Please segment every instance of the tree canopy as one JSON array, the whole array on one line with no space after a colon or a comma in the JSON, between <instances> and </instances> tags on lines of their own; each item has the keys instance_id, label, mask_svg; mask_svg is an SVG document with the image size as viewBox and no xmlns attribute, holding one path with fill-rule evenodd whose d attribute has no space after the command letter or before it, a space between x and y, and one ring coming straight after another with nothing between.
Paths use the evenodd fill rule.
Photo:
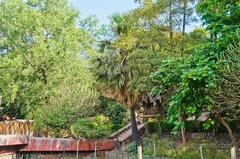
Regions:
<instances>
[{"instance_id":1,"label":"tree canopy","mask_svg":"<svg viewBox=\"0 0 240 159\"><path fill-rule=\"evenodd\" d=\"M26 1L12 0L8 1L1 1L0 6L0 17L1 21L0 28L0 92L3 96L3 113L8 113L11 117L35 119L40 121L47 125L52 126L60 124L63 129L68 125L75 120L76 116L80 117L84 117L93 115L98 104L98 93L95 87L95 81L93 76L89 71L88 58L94 54L94 49L92 45L93 39L85 28L77 27L77 23L80 21L78 11L68 4L66 0L56 1L44 0L34 1L30 0Z\"/></svg>"},{"instance_id":2,"label":"tree canopy","mask_svg":"<svg viewBox=\"0 0 240 159\"><path fill-rule=\"evenodd\" d=\"M36 127L52 131L55 135L62 136L70 131L78 137L82 134L88 137L100 137L94 133L105 134L110 134L109 128L114 130L123 126L123 119L125 115L125 108L119 108L122 106L130 109L130 115L134 140L140 143L140 138L136 123L135 111L146 104L156 105L167 112L166 122L173 127L172 132L176 134L181 132L183 142L186 142L185 130L189 118L194 116L196 120L202 115L207 113L210 115L202 123L203 129L208 130L218 122L225 126L232 140L233 145L237 145L232 129L229 123L233 120L239 120L239 73L240 59L239 55L240 23L240 5L239 0L203 0L199 1L191 0L134 0L139 6L124 13L115 13L110 18L110 24L99 27L96 17L88 17L84 19L80 19L78 11L65 0L1 0L0 5L0 94L3 98L3 110L0 114L7 114L12 117L32 119L36 120ZM98 107L104 104L108 107L109 113L104 112ZM204 24L195 27L191 24ZM106 124L101 128L101 123ZM88 131L92 128L97 130Z\"/></svg>"}]
</instances>

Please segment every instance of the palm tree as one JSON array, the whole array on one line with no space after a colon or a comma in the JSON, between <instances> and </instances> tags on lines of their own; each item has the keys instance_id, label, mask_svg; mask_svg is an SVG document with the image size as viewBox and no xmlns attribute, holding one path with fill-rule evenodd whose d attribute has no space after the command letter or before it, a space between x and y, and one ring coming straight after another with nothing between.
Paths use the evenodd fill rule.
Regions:
<instances>
[{"instance_id":1,"label":"palm tree","mask_svg":"<svg viewBox=\"0 0 240 159\"><path fill-rule=\"evenodd\" d=\"M100 45L104 48L100 49L105 51L96 59L96 70L95 70L97 78L100 83L100 88L102 93L106 96L117 100L122 103L130 109L131 123L133 140L138 144L141 144L140 139L140 134L137 127L135 113L135 109L139 102L141 94L135 92L130 89L129 84L133 76L133 71L129 66L129 55L131 54L133 47L127 42L131 37L132 31L131 27L123 16L117 14L112 17L112 29L116 35L116 39L112 43L108 43L104 42L105 45ZM123 47L125 43L127 47Z\"/></svg>"}]
</instances>

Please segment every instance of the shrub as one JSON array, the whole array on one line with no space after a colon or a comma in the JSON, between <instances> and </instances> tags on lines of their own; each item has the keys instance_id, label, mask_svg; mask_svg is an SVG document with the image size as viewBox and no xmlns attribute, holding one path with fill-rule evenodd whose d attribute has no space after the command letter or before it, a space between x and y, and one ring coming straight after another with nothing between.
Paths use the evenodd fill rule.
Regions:
<instances>
[{"instance_id":1,"label":"shrub","mask_svg":"<svg viewBox=\"0 0 240 159\"><path fill-rule=\"evenodd\" d=\"M161 130L161 132L171 132L172 128L172 126L167 124L166 120L163 120L159 121L155 119L154 120L150 120L147 124L148 130L150 133L154 133L159 132L159 127Z\"/></svg>"},{"instance_id":2,"label":"shrub","mask_svg":"<svg viewBox=\"0 0 240 159\"><path fill-rule=\"evenodd\" d=\"M126 110L123 105L122 105L115 100L110 99L103 97L100 98L101 104L101 113L108 117L113 124L112 130L116 130L122 127L123 126L123 122L126 115Z\"/></svg>"},{"instance_id":3,"label":"shrub","mask_svg":"<svg viewBox=\"0 0 240 159\"><path fill-rule=\"evenodd\" d=\"M156 121L149 121L147 124L148 131L151 133L154 133L158 131L159 127L159 123Z\"/></svg>"},{"instance_id":4,"label":"shrub","mask_svg":"<svg viewBox=\"0 0 240 159\"><path fill-rule=\"evenodd\" d=\"M71 132L75 137L90 138L101 138L110 134L111 132L112 124L107 117L103 116L104 115L99 115L94 118L89 118L79 119L72 125L71 126Z\"/></svg>"}]
</instances>

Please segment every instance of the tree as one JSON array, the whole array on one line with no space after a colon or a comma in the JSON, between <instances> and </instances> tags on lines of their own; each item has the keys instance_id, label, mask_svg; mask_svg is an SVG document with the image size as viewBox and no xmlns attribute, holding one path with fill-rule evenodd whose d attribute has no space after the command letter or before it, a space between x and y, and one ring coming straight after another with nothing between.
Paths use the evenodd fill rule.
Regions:
<instances>
[{"instance_id":1,"label":"tree","mask_svg":"<svg viewBox=\"0 0 240 159\"><path fill-rule=\"evenodd\" d=\"M239 97L240 91L240 79L239 81L240 73L240 55L239 51L240 45L239 41L237 44L235 44L228 49L225 53L223 53L220 59L223 63L221 68L218 69L220 73L218 77L218 84L216 89L212 94L213 103L217 106L213 109L216 113L216 115L219 120L226 128L229 134L232 141L233 145L237 147L238 146L237 141L237 140L234 135L232 130L228 123L229 121L238 120L239 120L240 114L240 101Z\"/></svg>"},{"instance_id":2,"label":"tree","mask_svg":"<svg viewBox=\"0 0 240 159\"><path fill-rule=\"evenodd\" d=\"M96 74L100 82L101 80L102 87L101 89L105 96L115 99L122 103L130 108L131 121L133 140L140 144L140 135L137 127L135 115L135 108L138 103L138 95L129 88L129 83L133 75L133 71L129 67L129 55L131 52L133 44L133 38L131 33L132 29L123 16L119 15L114 15L112 18L112 28L118 38L114 43L105 53L101 54L97 60L96 65Z\"/></svg>"},{"instance_id":3,"label":"tree","mask_svg":"<svg viewBox=\"0 0 240 159\"><path fill-rule=\"evenodd\" d=\"M210 90L214 88L215 84L215 73L213 67L213 63L208 59L206 55L204 57L201 51L198 53L192 54L187 56L183 56L182 59L170 58L162 62L158 70L151 75L156 85L152 92L154 94L166 94L170 95L168 98L168 104L169 106L168 111L168 115L167 119L169 124L174 125L173 133L176 134L180 128L183 141L183 143L186 142L185 131L184 133L185 124L185 120L189 117L194 115L198 116L204 112L207 108L206 106L210 104L209 98L209 94Z\"/></svg>"},{"instance_id":4,"label":"tree","mask_svg":"<svg viewBox=\"0 0 240 159\"><path fill-rule=\"evenodd\" d=\"M149 79L150 81L149 74L154 68L158 62L156 62L163 58L155 58L160 56L153 47L156 44L150 42L151 38L154 37L149 30L145 28L140 25L138 20L132 17L133 11L128 14L124 15L114 15L112 18L112 29L115 34L115 38L111 40L105 48L100 50L105 50L105 52L99 54L99 57L95 61L96 66L95 67L96 75L100 84L100 89L103 93L106 96L117 100L124 105L130 108L131 121L134 141L140 144L140 138L136 123L135 114L135 110L139 105L143 99L143 97L148 95Z\"/></svg>"},{"instance_id":5,"label":"tree","mask_svg":"<svg viewBox=\"0 0 240 159\"><path fill-rule=\"evenodd\" d=\"M239 9L239 1L237 0L228 1L226 0L213 0L209 1L205 0L202 0L197 6L197 10L200 14L203 21L206 26L206 30L208 30L211 36L212 41L216 44L219 49L217 51L219 52L227 49L230 43L231 43L237 38L236 33L236 32L239 28L240 24Z\"/></svg>"},{"instance_id":6,"label":"tree","mask_svg":"<svg viewBox=\"0 0 240 159\"><path fill-rule=\"evenodd\" d=\"M181 43L181 35L180 31L173 34L173 32L177 30L176 25L180 22L175 21L177 14L181 14L180 11L180 3L176 1L169 0L163 1L158 1L146 0L137 2L142 6L127 13L125 17L131 25L131 31L126 39L128 39L128 43L124 42L126 43L117 43L117 46L122 45L119 48L129 47L129 58L126 58L129 60L127 64L131 66L132 70L136 71L137 70L139 74L130 78L130 87L132 87L135 92L144 92L142 96L146 95L150 97L149 90L151 81L149 77L149 73L158 67L160 62L162 61L170 55L176 56L180 55ZM149 64L143 63L137 63L141 59L149 59L145 61ZM191 16L191 14L187 13L187 11L183 14ZM135 60L133 65L131 61L133 57ZM121 40L117 40L117 42L123 42L122 38ZM186 47L190 45L189 43L186 43ZM186 25L187 21L186 19L184 25ZM138 71L144 68L144 71ZM169 13L171 17L169 19ZM146 83L149 85L146 87ZM143 66L138 66L141 64ZM141 54L144 53L144 55Z\"/></svg>"},{"instance_id":7,"label":"tree","mask_svg":"<svg viewBox=\"0 0 240 159\"><path fill-rule=\"evenodd\" d=\"M59 111L58 117L64 117L62 115L67 112L74 114L74 117L90 116L98 104L98 94L94 86L94 80L92 75L87 68L89 64L87 59L94 51L92 44L92 39L86 31L82 28L75 26L79 20L77 11L68 4L66 0L29 0L25 1L17 0L5 0L0 2L0 17L1 21L0 28L0 92L4 98L3 107L4 105L4 112L10 112L13 117L22 118L26 117L37 120L44 117L44 114L51 116L55 109L64 111ZM67 123L72 122L72 118L68 117L64 119Z\"/></svg>"},{"instance_id":8,"label":"tree","mask_svg":"<svg viewBox=\"0 0 240 159\"><path fill-rule=\"evenodd\" d=\"M212 41L210 45L214 46L209 51L213 52L212 57L219 63L216 68L217 72L216 73L217 79L218 81L216 89L211 93L213 94L212 99L214 105L212 108L213 113L215 113L220 122L225 126L228 131L230 137L234 146L237 147L236 140L228 123L229 118L233 118L238 117L238 103L236 99L238 92L236 89L238 84L236 83L238 71L236 70L238 66L238 53L235 49L238 48L239 38L239 33L240 21L239 2L238 0L228 1L215 0L209 1L203 1L200 2L197 8L204 22L207 27L206 28L209 32ZM233 49L232 45L237 45ZM236 85L231 85L235 82ZM230 103L229 101L230 98L232 98ZM230 51L227 49L230 48Z\"/></svg>"},{"instance_id":9,"label":"tree","mask_svg":"<svg viewBox=\"0 0 240 159\"><path fill-rule=\"evenodd\" d=\"M180 59L176 58L169 58L161 64L158 70L152 76L157 85L153 91L153 93L163 93L170 92L168 118L169 123L176 125L174 130L180 128L184 128L184 119L192 115L198 115L205 111L209 111L216 115L221 123L228 129L231 137L231 132L230 128L220 115L218 106L216 106L216 103L212 103L211 94L218 86L225 85L224 83L220 84L219 81L227 76L229 78L230 74L224 75L220 68L224 67L219 60L224 51L224 56L227 47L234 41L238 41L236 35L236 31L239 27L239 14L237 5L238 5L237 1L226 1L214 0L212 1L201 1L198 5L198 10L202 18L206 25L206 31L209 31L211 39L207 39L208 32L198 37L204 37L199 40L195 35L201 35L201 30L195 31L188 35L184 33L184 38L188 39L188 44L184 43L184 45L189 47L188 52L187 50L188 55L183 55ZM205 128L210 128L208 127L215 123L211 122L209 123L204 123ZM196 40L194 45L192 42ZM195 46L194 49L190 45ZM186 8L186 1L184 5ZM224 110L229 109L225 107ZM231 92L230 90L225 92ZM231 111L227 112L231 114Z\"/></svg>"}]
</instances>

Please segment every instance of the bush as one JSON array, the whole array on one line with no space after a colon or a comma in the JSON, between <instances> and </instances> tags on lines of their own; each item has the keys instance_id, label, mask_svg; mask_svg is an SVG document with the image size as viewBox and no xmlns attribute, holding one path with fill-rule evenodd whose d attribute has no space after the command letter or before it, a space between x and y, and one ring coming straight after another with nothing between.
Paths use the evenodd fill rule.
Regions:
<instances>
[{"instance_id":1,"label":"bush","mask_svg":"<svg viewBox=\"0 0 240 159\"><path fill-rule=\"evenodd\" d=\"M99 115L94 118L89 118L79 119L72 125L71 126L71 132L75 137L88 138L101 138L110 134L113 125L109 120L108 118L102 115Z\"/></svg>"},{"instance_id":2,"label":"bush","mask_svg":"<svg viewBox=\"0 0 240 159\"><path fill-rule=\"evenodd\" d=\"M76 121L74 120L78 117L77 116L75 109L72 107L65 106L63 107L55 107L54 111L53 112L52 108L44 109L37 111L36 110L34 115L35 117L35 122L34 127L36 132L41 136L47 136L49 135L55 137L62 137L69 136L70 134L70 125Z\"/></svg>"},{"instance_id":3,"label":"bush","mask_svg":"<svg viewBox=\"0 0 240 159\"><path fill-rule=\"evenodd\" d=\"M155 119L153 120L148 121L147 125L148 129L148 130L150 133L154 133L159 132L159 128L161 129L161 132L171 132L172 128L172 126L168 125L166 121L167 120L161 120L159 123L159 121ZM160 125L162 127L159 127Z\"/></svg>"},{"instance_id":4,"label":"bush","mask_svg":"<svg viewBox=\"0 0 240 159\"><path fill-rule=\"evenodd\" d=\"M151 133L154 133L158 131L159 127L159 123L156 121L149 121L147 124L148 131Z\"/></svg>"},{"instance_id":5,"label":"bush","mask_svg":"<svg viewBox=\"0 0 240 159\"><path fill-rule=\"evenodd\" d=\"M110 119L113 124L112 130L116 130L120 128L123 127L123 122L126 115L126 110L123 105L122 105L115 100L110 99L103 97L100 98L101 104L101 111L100 113L104 114L106 116Z\"/></svg>"}]
</instances>

